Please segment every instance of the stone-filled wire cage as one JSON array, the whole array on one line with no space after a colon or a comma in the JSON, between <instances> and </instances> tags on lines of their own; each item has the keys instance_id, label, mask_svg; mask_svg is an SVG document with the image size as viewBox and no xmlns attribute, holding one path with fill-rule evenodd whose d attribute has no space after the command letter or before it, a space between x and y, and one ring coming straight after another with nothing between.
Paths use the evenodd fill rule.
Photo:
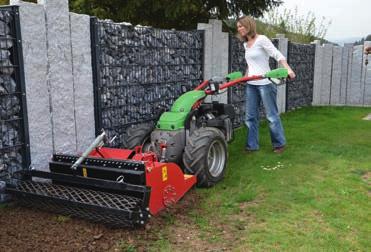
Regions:
<instances>
[{"instance_id":1,"label":"stone-filled wire cage","mask_svg":"<svg viewBox=\"0 0 371 252\"><path fill-rule=\"evenodd\" d=\"M14 172L27 168L30 163L29 143L25 88L24 83L23 58L21 48L21 39L18 6L5 6L0 8L0 180L9 181L10 175Z\"/></svg>"},{"instance_id":2,"label":"stone-filled wire cage","mask_svg":"<svg viewBox=\"0 0 371 252\"><path fill-rule=\"evenodd\" d=\"M315 59L315 44L300 44L289 42L288 45L288 63L294 71L297 77L293 80L287 80L286 93L286 111L292 110L298 108L311 105L313 98L314 67Z\"/></svg>"},{"instance_id":3,"label":"stone-filled wire cage","mask_svg":"<svg viewBox=\"0 0 371 252\"><path fill-rule=\"evenodd\" d=\"M242 42L234 35L230 34L229 39L229 72L239 71L245 74L246 72L247 66L245 58L245 50ZM245 118L245 109L246 111L245 102L245 85L238 85L233 87L228 90L228 103L233 105L235 110L236 116L233 123L235 128L243 125ZM272 58L270 58L269 63L271 69L277 68L277 62ZM260 110L260 117L265 117L264 110L261 103L259 110ZM272 42L278 48L278 39L273 39Z\"/></svg>"},{"instance_id":4,"label":"stone-filled wire cage","mask_svg":"<svg viewBox=\"0 0 371 252\"><path fill-rule=\"evenodd\" d=\"M168 109L183 92L190 90L203 81L204 31L182 31L155 29L150 27L135 26L91 18L91 27L93 54L93 62L95 97L96 134L104 127L109 136L118 136L114 146L121 146L125 132L128 127L142 123L154 123L160 107Z\"/></svg>"},{"instance_id":5,"label":"stone-filled wire cage","mask_svg":"<svg viewBox=\"0 0 371 252\"><path fill-rule=\"evenodd\" d=\"M241 41L234 35L230 34L229 39L229 72L239 71L245 74L247 67L245 56L245 50ZM243 85L237 85L229 88L228 93L228 103L233 105L236 115L233 123L234 127L238 127L242 125L244 120L245 110L245 89Z\"/></svg>"}]
</instances>

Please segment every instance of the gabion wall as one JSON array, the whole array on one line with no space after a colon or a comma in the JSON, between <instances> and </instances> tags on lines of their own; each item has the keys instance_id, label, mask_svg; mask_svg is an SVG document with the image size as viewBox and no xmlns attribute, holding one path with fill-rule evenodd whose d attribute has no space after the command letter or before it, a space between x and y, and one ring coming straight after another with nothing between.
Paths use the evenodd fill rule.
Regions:
<instances>
[{"instance_id":1,"label":"gabion wall","mask_svg":"<svg viewBox=\"0 0 371 252\"><path fill-rule=\"evenodd\" d=\"M230 35L229 40L229 72L239 71L245 74L247 67L245 56L245 50L242 42L238 40L234 35ZM243 124L245 113L245 89L243 85L237 85L229 88L228 93L229 97L228 102L233 105L235 110L236 116L233 123L235 127L241 126Z\"/></svg>"},{"instance_id":2,"label":"gabion wall","mask_svg":"<svg viewBox=\"0 0 371 252\"><path fill-rule=\"evenodd\" d=\"M8 180L11 173L27 167L29 164L29 149L28 144L26 106L24 89L23 68L20 40L20 35L18 13L18 7L0 7L0 180Z\"/></svg>"},{"instance_id":3,"label":"gabion wall","mask_svg":"<svg viewBox=\"0 0 371 252\"><path fill-rule=\"evenodd\" d=\"M314 69L315 49L315 45L309 44L298 44L290 42L288 44L288 63L293 69L296 74L296 78L292 81L288 80L286 88L286 111L288 111L299 107L308 106L312 104L313 91Z\"/></svg>"},{"instance_id":4,"label":"gabion wall","mask_svg":"<svg viewBox=\"0 0 371 252\"><path fill-rule=\"evenodd\" d=\"M94 76L96 98L96 130L104 128L110 136L117 135L120 139L114 144L120 146L125 130L132 125L145 122L151 122L156 119L155 116L159 106L168 108L182 94L182 90L189 90L203 81L203 54L204 40L203 31L186 31L162 30L146 27L135 27L130 25L114 23L110 21L102 21L92 18L92 33L94 37L92 43L94 52L93 57L93 65L95 64Z\"/></svg>"},{"instance_id":5,"label":"gabion wall","mask_svg":"<svg viewBox=\"0 0 371 252\"><path fill-rule=\"evenodd\" d=\"M237 39L234 35L230 35L229 44L229 72L239 71L245 74L247 67L245 56L245 50L242 42ZM234 122L234 126L237 127L241 126L244 122L245 118L245 89L244 85L238 85L229 89L229 103L233 105L235 109L236 115ZM277 68L277 62L272 58L270 58L270 65L271 69ZM261 103L260 108L260 117L265 117L263 105ZM272 40L273 43L277 48L278 44L278 40Z\"/></svg>"}]
</instances>

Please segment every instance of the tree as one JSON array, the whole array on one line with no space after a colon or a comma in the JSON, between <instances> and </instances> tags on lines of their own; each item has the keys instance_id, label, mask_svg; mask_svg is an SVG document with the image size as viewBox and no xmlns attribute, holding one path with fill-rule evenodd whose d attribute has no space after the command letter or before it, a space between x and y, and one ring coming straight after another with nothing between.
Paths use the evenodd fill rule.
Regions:
<instances>
[{"instance_id":1,"label":"tree","mask_svg":"<svg viewBox=\"0 0 371 252\"><path fill-rule=\"evenodd\" d=\"M273 10L267 13L263 19L257 22L258 30L259 31L269 36L273 37L276 33L281 33L285 34L287 38L291 41L299 42L304 43L309 43L313 41L318 39L324 41L324 38L327 32L327 30L331 22L324 17L322 17L319 21L313 12L309 11L305 16L299 15L297 6L293 9L286 9L286 8L282 11L277 10Z\"/></svg>"},{"instance_id":2,"label":"tree","mask_svg":"<svg viewBox=\"0 0 371 252\"><path fill-rule=\"evenodd\" d=\"M214 18L222 20L235 19L242 15L250 15L256 17L262 16L264 12L282 4L282 0L107 0L103 1L99 0L69 0L70 11L95 16L101 19L110 19L116 22L131 22L134 26L138 24L152 26L158 28L176 29L185 30L196 29L197 23L207 23L210 18ZM0 5L5 5L9 4L9 0L0 0ZM37 2L37 0L24 0L28 2Z\"/></svg>"},{"instance_id":3,"label":"tree","mask_svg":"<svg viewBox=\"0 0 371 252\"><path fill-rule=\"evenodd\" d=\"M365 41L371 41L371 34L367 35L366 37L359 39L361 40L357 40L352 44L357 45L363 45Z\"/></svg>"},{"instance_id":4,"label":"tree","mask_svg":"<svg viewBox=\"0 0 371 252\"><path fill-rule=\"evenodd\" d=\"M70 10L74 12L92 15L102 19L111 19L116 22L129 22L134 25L139 24L152 26L158 28L172 28L184 30L195 29L198 22L208 22L208 19L213 18L224 20L230 18L236 18L242 14L249 15L256 17L262 16L264 12L280 5L283 1L279 0L150 0L107 0L103 1L99 0L70 0Z\"/></svg>"}]
</instances>

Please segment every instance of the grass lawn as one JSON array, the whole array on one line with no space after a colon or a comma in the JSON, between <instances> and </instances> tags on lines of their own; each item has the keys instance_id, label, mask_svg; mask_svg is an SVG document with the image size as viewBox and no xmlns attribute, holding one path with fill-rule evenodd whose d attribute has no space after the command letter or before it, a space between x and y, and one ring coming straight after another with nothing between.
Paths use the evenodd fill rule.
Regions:
<instances>
[{"instance_id":1,"label":"grass lawn","mask_svg":"<svg viewBox=\"0 0 371 252\"><path fill-rule=\"evenodd\" d=\"M210 189L196 189L197 194L202 194L201 206L189 214L200 231L199 236L210 244L221 244L229 250L242 251L369 251L371 247L371 206L370 202L371 164L371 122L361 119L371 112L371 108L311 107L287 113L282 115L288 146L287 151L280 155L272 153L267 123L263 122L260 131L261 151L251 154L245 154L243 150L245 141L246 129L237 130L235 140L229 147L229 158L228 171L223 182ZM171 238L163 249L171 247Z\"/></svg>"}]
</instances>

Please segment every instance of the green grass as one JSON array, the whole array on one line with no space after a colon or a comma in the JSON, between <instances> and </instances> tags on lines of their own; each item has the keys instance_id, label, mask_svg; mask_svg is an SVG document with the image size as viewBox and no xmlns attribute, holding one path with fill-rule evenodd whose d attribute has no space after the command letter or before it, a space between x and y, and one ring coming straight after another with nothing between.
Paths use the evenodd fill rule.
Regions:
<instances>
[{"instance_id":1,"label":"green grass","mask_svg":"<svg viewBox=\"0 0 371 252\"><path fill-rule=\"evenodd\" d=\"M59 223L64 223L70 221L70 217L69 216L57 215L55 218L56 222Z\"/></svg>"},{"instance_id":2,"label":"green grass","mask_svg":"<svg viewBox=\"0 0 371 252\"><path fill-rule=\"evenodd\" d=\"M117 250L121 252L133 252L137 251L137 250L133 244L131 244L124 240L120 240L118 243L118 248Z\"/></svg>"},{"instance_id":3,"label":"green grass","mask_svg":"<svg viewBox=\"0 0 371 252\"><path fill-rule=\"evenodd\" d=\"M199 227L201 236L215 237L208 242L219 241L226 243L219 229L221 224L240 239L236 242L230 243L230 248L239 251L251 250L259 251L367 251L371 247L370 180L366 181L362 176L371 171L371 121L365 121L361 119L371 112L371 108L310 107L283 114L282 118L289 147L281 156L272 152L267 122L263 122L260 129L260 151L249 155L244 152L246 129L237 130L235 140L229 147L229 162L226 178L214 188L206 189L197 189L197 193L202 195L201 207L195 212L191 210L190 216Z\"/></svg>"}]
</instances>

